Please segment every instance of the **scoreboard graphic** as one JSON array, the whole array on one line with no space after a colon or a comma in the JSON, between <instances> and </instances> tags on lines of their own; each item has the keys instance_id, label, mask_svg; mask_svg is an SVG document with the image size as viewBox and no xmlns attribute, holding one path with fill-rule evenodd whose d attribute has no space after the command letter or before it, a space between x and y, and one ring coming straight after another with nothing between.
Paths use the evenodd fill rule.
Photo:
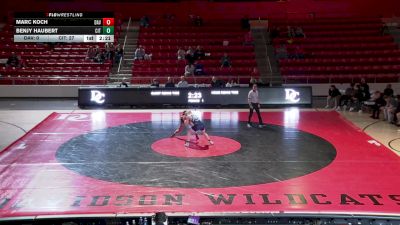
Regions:
<instances>
[{"instance_id":1,"label":"scoreboard graphic","mask_svg":"<svg viewBox=\"0 0 400 225\"><path fill-rule=\"evenodd\" d=\"M39 13L17 12L14 15L14 42L66 42L85 42L89 43L110 42L114 42L114 14L111 12L75 12L71 13L65 12L45 12Z\"/></svg>"}]
</instances>

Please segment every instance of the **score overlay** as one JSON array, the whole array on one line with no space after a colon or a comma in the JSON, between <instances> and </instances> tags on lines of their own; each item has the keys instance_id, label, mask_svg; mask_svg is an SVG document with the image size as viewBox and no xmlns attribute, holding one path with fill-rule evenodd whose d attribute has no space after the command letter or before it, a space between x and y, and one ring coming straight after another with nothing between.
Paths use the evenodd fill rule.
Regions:
<instances>
[{"instance_id":1,"label":"score overlay","mask_svg":"<svg viewBox=\"0 0 400 225\"><path fill-rule=\"evenodd\" d=\"M45 12L41 13L15 13L14 18L14 42L78 42L114 42L114 14L109 12L99 13L101 12L66 13L62 12L52 13Z\"/></svg>"}]
</instances>

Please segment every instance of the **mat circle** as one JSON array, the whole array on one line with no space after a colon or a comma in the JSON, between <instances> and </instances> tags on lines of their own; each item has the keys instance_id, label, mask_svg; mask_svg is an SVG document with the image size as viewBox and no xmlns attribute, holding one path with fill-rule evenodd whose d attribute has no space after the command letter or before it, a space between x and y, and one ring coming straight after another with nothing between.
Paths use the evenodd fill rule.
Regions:
<instances>
[{"instance_id":1,"label":"mat circle","mask_svg":"<svg viewBox=\"0 0 400 225\"><path fill-rule=\"evenodd\" d=\"M177 136L173 138L168 137L155 141L151 146L152 149L158 153L170 156L182 157L193 158L203 158L217 156L227 155L240 150L241 146L239 142L229 138L218 136L211 136L213 144L209 143L204 136L199 136L199 141L194 138L191 139L188 146L184 145L187 136Z\"/></svg>"},{"instance_id":2,"label":"mat circle","mask_svg":"<svg viewBox=\"0 0 400 225\"><path fill-rule=\"evenodd\" d=\"M248 128L246 122L228 122L224 124L218 123L214 124L209 120L204 120L209 135L228 138L238 142L241 146L239 150L225 155L206 157L180 157L161 154L151 149L151 145L158 140L169 137L178 124L159 121L134 123L93 131L73 138L60 146L56 153L56 158L65 167L81 175L106 181L126 184L156 187L195 188L211 188L254 185L281 181L306 175L319 170L330 164L336 158L336 150L329 142L315 135L295 129L274 125L269 125L263 128Z\"/></svg>"}]
</instances>

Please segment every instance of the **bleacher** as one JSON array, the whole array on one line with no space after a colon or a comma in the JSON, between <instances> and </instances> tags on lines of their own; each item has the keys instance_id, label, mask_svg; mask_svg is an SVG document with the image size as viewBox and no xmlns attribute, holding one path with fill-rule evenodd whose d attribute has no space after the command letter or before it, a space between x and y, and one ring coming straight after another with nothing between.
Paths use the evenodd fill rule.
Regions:
<instances>
[{"instance_id":1,"label":"bleacher","mask_svg":"<svg viewBox=\"0 0 400 225\"><path fill-rule=\"evenodd\" d=\"M106 84L112 64L110 59L103 63L97 63L90 60L86 60L86 52L89 47L98 45L101 49L104 48L104 43L92 43L88 44L78 43L56 43L52 44L46 43L14 43L13 38L14 27L12 18L9 18L8 24L4 26L0 36L0 57L4 63L13 52L20 58L23 66L11 67L4 64L0 67L0 84L9 85L83 85ZM120 30L120 24L115 25L115 39L117 41ZM114 21L121 21L117 19Z\"/></svg>"},{"instance_id":2,"label":"bleacher","mask_svg":"<svg viewBox=\"0 0 400 225\"><path fill-rule=\"evenodd\" d=\"M361 78L365 78L369 82L398 82L400 74L400 50L390 35L384 35L382 31L383 24L379 18L337 18L333 19L322 19L290 21L272 21L273 26L281 30L279 37L272 42L277 49L281 44L285 44L289 55L295 51L296 46L300 46L304 53L304 58L297 58L279 59L280 69L285 83L337 83L358 82ZM298 27L302 28L306 36L305 38L293 38L293 43L289 45L288 40L287 26Z\"/></svg>"},{"instance_id":3,"label":"bleacher","mask_svg":"<svg viewBox=\"0 0 400 225\"><path fill-rule=\"evenodd\" d=\"M184 69L186 64L186 60L177 60L177 52L180 46L186 51L190 47L196 48L199 44L206 53L210 53L210 55L199 61L204 67L205 75L200 76L196 75L187 77L188 82L192 84L209 84L212 76L217 76L221 79L226 81L233 79L237 82L244 83L248 83L251 76L259 77L258 73L252 73L256 64L253 46L244 46L243 44L245 35L247 31L241 29L239 21L210 21L199 27L184 23L177 22L173 24L160 21L153 22L150 27L140 29L138 44L143 46L147 53L152 53L152 61L140 60L135 60L132 71L133 75L132 80L132 84L149 84L153 78L157 78L164 84L168 76L174 77L176 82L184 73ZM221 65L220 60L226 51L232 62L232 68L220 68ZM224 40L227 45L223 45Z\"/></svg>"}]
</instances>

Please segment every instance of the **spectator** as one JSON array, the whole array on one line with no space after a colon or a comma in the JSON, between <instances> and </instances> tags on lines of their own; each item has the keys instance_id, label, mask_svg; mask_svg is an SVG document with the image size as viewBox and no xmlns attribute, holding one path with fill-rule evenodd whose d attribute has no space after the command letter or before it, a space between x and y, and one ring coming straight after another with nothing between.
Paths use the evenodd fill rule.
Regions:
<instances>
[{"instance_id":1,"label":"spectator","mask_svg":"<svg viewBox=\"0 0 400 225\"><path fill-rule=\"evenodd\" d=\"M300 38L304 38L306 37L304 33L302 28L300 27L296 27L296 28L294 32L294 37Z\"/></svg>"},{"instance_id":2,"label":"spectator","mask_svg":"<svg viewBox=\"0 0 400 225\"><path fill-rule=\"evenodd\" d=\"M244 37L244 41L243 45L254 45L254 39L252 35L251 31L250 31L246 33Z\"/></svg>"},{"instance_id":3,"label":"spectator","mask_svg":"<svg viewBox=\"0 0 400 225\"><path fill-rule=\"evenodd\" d=\"M135 50L134 56L134 60L143 60L145 56L146 52L145 54L145 50L142 45L138 45L140 46Z\"/></svg>"},{"instance_id":4,"label":"spectator","mask_svg":"<svg viewBox=\"0 0 400 225\"><path fill-rule=\"evenodd\" d=\"M347 106L350 105L351 100L354 93L354 83L350 83L350 86L347 88L346 89L344 95L341 95L339 102L339 110L341 110L343 106Z\"/></svg>"},{"instance_id":5,"label":"spectator","mask_svg":"<svg viewBox=\"0 0 400 225\"><path fill-rule=\"evenodd\" d=\"M355 111L359 110L359 112L361 111L361 107L363 102L363 94L361 89L361 85L358 83L357 83L354 88L353 97L352 95L352 100L351 100L353 104L352 105L349 110L350 111Z\"/></svg>"},{"instance_id":6,"label":"spectator","mask_svg":"<svg viewBox=\"0 0 400 225\"><path fill-rule=\"evenodd\" d=\"M400 95L395 96L397 97L397 106L395 112L395 120L397 121L396 124L398 126L400 126Z\"/></svg>"},{"instance_id":7,"label":"spectator","mask_svg":"<svg viewBox=\"0 0 400 225\"><path fill-rule=\"evenodd\" d=\"M99 46L97 44L94 49L95 49L95 56L99 54L100 52L101 54L101 50Z\"/></svg>"},{"instance_id":8,"label":"spectator","mask_svg":"<svg viewBox=\"0 0 400 225\"><path fill-rule=\"evenodd\" d=\"M369 100L371 96L370 97L370 92L369 85L367 84L365 79L363 78L361 78L360 86L362 91L363 99L363 101Z\"/></svg>"},{"instance_id":9,"label":"spectator","mask_svg":"<svg viewBox=\"0 0 400 225\"><path fill-rule=\"evenodd\" d=\"M258 77L259 76L259 72L257 68L258 67L253 67L253 68L250 75L252 77Z\"/></svg>"},{"instance_id":10,"label":"spectator","mask_svg":"<svg viewBox=\"0 0 400 225\"><path fill-rule=\"evenodd\" d=\"M205 55L205 53L201 46L197 46L196 50L194 51L193 56L194 60L199 60L204 59Z\"/></svg>"},{"instance_id":11,"label":"spectator","mask_svg":"<svg viewBox=\"0 0 400 225\"><path fill-rule=\"evenodd\" d=\"M215 76L213 76L211 82L210 86L214 88L218 88L225 87L225 82L222 80L217 79Z\"/></svg>"},{"instance_id":12,"label":"spectator","mask_svg":"<svg viewBox=\"0 0 400 225\"><path fill-rule=\"evenodd\" d=\"M163 17L166 22L166 23L171 24L173 23L175 19L175 15L173 14L167 13L163 15Z\"/></svg>"},{"instance_id":13,"label":"spectator","mask_svg":"<svg viewBox=\"0 0 400 225\"><path fill-rule=\"evenodd\" d=\"M296 45L294 51L294 53L293 58L300 59L304 59L305 57L304 49L299 45Z\"/></svg>"},{"instance_id":14,"label":"spectator","mask_svg":"<svg viewBox=\"0 0 400 225\"><path fill-rule=\"evenodd\" d=\"M122 58L124 53L122 47L121 48L120 44L118 44L115 49L115 63L119 63Z\"/></svg>"},{"instance_id":15,"label":"spectator","mask_svg":"<svg viewBox=\"0 0 400 225\"><path fill-rule=\"evenodd\" d=\"M186 52L185 59L187 60L188 64L194 64L195 60L194 55L194 51L192 47L189 47L187 51Z\"/></svg>"},{"instance_id":16,"label":"spectator","mask_svg":"<svg viewBox=\"0 0 400 225\"><path fill-rule=\"evenodd\" d=\"M105 57L105 53L103 49L102 51L101 51L98 53L96 55L93 61L99 63L104 63L104 62L106 58Z\"/></svg>"},{"instance_id":17,"label":"spectator","mask_svg":"<svg viewBox=\"0 0 400 225\"><path fill-rule=\"evenodd\" d=\"M170 77L167 78L167 83L165 85L166 88L174 88L175 87L175 83L174 83L172 78Z\"/></svg>"},{"instance_id":18,"label":"spectator","mask_svg":"<svg viewBox=\"0 0 400 225\"><path fill-rule=\"evenodd\" d=\"M115 47L113 43L109 43L110 55L109 60L114 61L115 55Z\"/></svg>"},{"instance_id":19,"label":"spectator","mask_svg":"<svg viewBox=\"0 0 400 225\"><path fill-rule=\"evenodd\" d=\"M205 75L204 69L204 65L202 63L198 62L195 63L194 74L197 75Z\"/></svg>"},{"instance_id":20,"label":"spectator","mask_svg":"<svg viewBox=\"0 0 400 225\"><path fill-rule=\"evenodd\" d=\"M334 104L334 109L338 109L338 105L341 94L339 90L334 86L336 85L331 85L328 92L327 102L327 106L326 104L325 108L330 108L332 104L332 101Z\"/></svg>"},{"instance_id":21,"label":"spectator","mask_svg":"<svg viewBox=\"0 0 400 225\"><path fill-rule=\"evenodd\" d=\"M185 76L181 76L181 80L178 82L177 86L178 88L187 87L189 86L187 81L185 80Z\"/></svg>"},{"instance_id":22,"label":"spectator","mask_svg":"<svg viewBox=\"0 0 400 225\"><path fill-rule=\"evenodd\" d=\"M104 47L105 53L104 51L105 58L106 60L110 60L111 58L111 48L109 44L110 43L105 43Z\"/></svg>"},{"instance_id":23,"label":"spectator","mask_svg":"<svg viewBox=\"0 0 400 225\"><path fill-rule=\"evenodd\" d=\"M145 53L144 58L144 60L152 60L152 54L150 53Z\"/></svg>"},{"instance_id":24,"label":"spectator","mask_svg":"<svg viewBox=\"0 0 400 225\"><path fill-rule=\"evenodd\" d=\"M195 68L193 64L188 64L185 66L185 70L184 74L185 76L194 75L194 72Z\"/></svg>"},{"instance_id":25,"label":"spectator","mask_svg":"<svg viewBox=\"0 0 400 225\"><path fill-rule=\"evenodd\" d=\"M196 16L193 21L193 24L196 26L202 26L203 24L203 20L200 16Z\"/></svg>"},{"instance_id":26,"label":"spectator","mask_svg":"<svg viewBox=\"0 0 400 225\"><path fill-rule=\"evenodd\" d=\"M254 84L257 84L257 80L253 77L251 77L249 83L249 87L253 87Z\"/></svg>"},{"instance_id":27,"label":"spectator","mask_svg":"<svg viewBox=\"0 0 400 225\"><path fill-rule=\"evenodd\" d=\"M295 33L294 29L290 26L287 26L287 30L288 38L291 39L295 37Z\"/></svg>"},{"instance_id":28,"label":"spectator","mask_svg":"<svg viewBox=\"0 0 400 225\"><path fill-rule=\"evenodd\" d=\"M183 48L180 47L177 52L177 60L185 60L185 50L184 52Z\"/></svg>"},{"instance_id":29,"label":"spectator","mask_svg":"<svg viewBox=\"0 0 400 225\"><path fill-rule=\"evenodd\" d=\"M239 87L239 85L233 80L235 79L231 79L228 83L226 83L225 87L229 88L234 87Z\"/></svg>"},{"instance_id":30,"label":"spectator","mask_svg":"<svg viewBox=\"0 0 400 225\"><path fill-rule=\"evenodd\" d=\"M382 110L386 103L384 99L384 95L381 92L377 91L376 91L372 97L372 99L374 103L371 107L372 111L372 113L371 118L375 119L379 119L379 116L381 108L382 108Z\"/></svg>"},{"instance_id":31,"label":"spectator","mask_svg":"<svg viewBox=\"0 0 400 225\"><path fill-rule=\"evenodd\" d=\"M94 46L90 46L87 51L86 54L86 59L88 60L92 60L94 59L96 55L96 50L92 47Z\"/></svg>"},{"instance_id":32,"label":"spectator","mask_svg":"<svg viewBox=\"0 0 400 225\"><path fill-rule=\"evenodd\" d=\"M232 66L232 64L230 58L227 53L224 53L223 57L221 59L221 68L223 68L224 66L224 68L228 67L231 68Z\"/></svg>"},{"instance_id":33,"label":"spectator","mask_svg":"<svg viewBox=\"0 0 400 225\"><path fill-rule=\"evenodd\" d=\"M276 50L275 53L276 51L276 58L277 60L286 59L288 58L288 54L287 49L285 44L281 44Z\"/></svg>"},{"instance_id":34,"label":"spectator","mask_svg":"<svg viewBox=\"0 0 400 225\"><path fill-rule=\"evenodd\" d=\"M272 40L280 36L280 28L278 27L273 27L271 30L270 34L271 40Z\"/></svg>"},{"instance_id":35,"label":"spectator","mask_svg":"<svg viewBox=\"0 0 400 225\"><path fill-rule=\"evenodd\" d=\"M249 20L250 21L247 15L245 15L241 20L241 25L242 29L248 30L249 28L250 30L250 24Z\"/></svg>"},{"instance_id":36,"label":"spectator","mask_svg":"<svg viewBox=\"0 0 400 225\"><path fill-rule=\"evenodd\" d=\"M154 78L152 81L152 84L151 82L150 87L154 87L158 88L159 87L159 83L158 79Z\"/></svg>"},{"instance_id":37,"label":"spectator","mask_svg":"<svg viewBox=\"0 0 400 225\"><path fill-rule=\"evenodd\" d=\"M398 101L394 98L391 96L385 96L384 99L385 97L386 104L384 108L383 109L384 115L384 119L388 121L390 123L395 124L395 114L396 110L398 107Z\"/></svg>"},{"instance_id":38,"label":"spectator","mask_svg":"<svg viewBox=\"0 0 400 225\"><path fill-rule=\"evenodd\" d=\"M150 21L149 16L148 18L145 14L140 20L139 23L141 27L145 27L145 28L149 27L150 23Z\"/></svg>"},{"instance_id":39,"label":"spectator","mask_svg":"<svg viewBox=\"0 0 400 225\"><path fill-rule=\"evenodd\" d=\"M386 88L384 90L383 94L386 96L393 96L394 92L391 86L391 84L387 84Z\"/></svg>"},{"instance_id":40,"label":"spectator","mask_svg":"<svg viewBox=\"0 0 400 225\"><path fill-rule=\"evenodd\" d=\"M16 56L15 52L12 52L11 56L8 59L6 63L7 66L16 67L20 66L19 65L19 59L17 55Z\"/></svg>"}]
</instances>

